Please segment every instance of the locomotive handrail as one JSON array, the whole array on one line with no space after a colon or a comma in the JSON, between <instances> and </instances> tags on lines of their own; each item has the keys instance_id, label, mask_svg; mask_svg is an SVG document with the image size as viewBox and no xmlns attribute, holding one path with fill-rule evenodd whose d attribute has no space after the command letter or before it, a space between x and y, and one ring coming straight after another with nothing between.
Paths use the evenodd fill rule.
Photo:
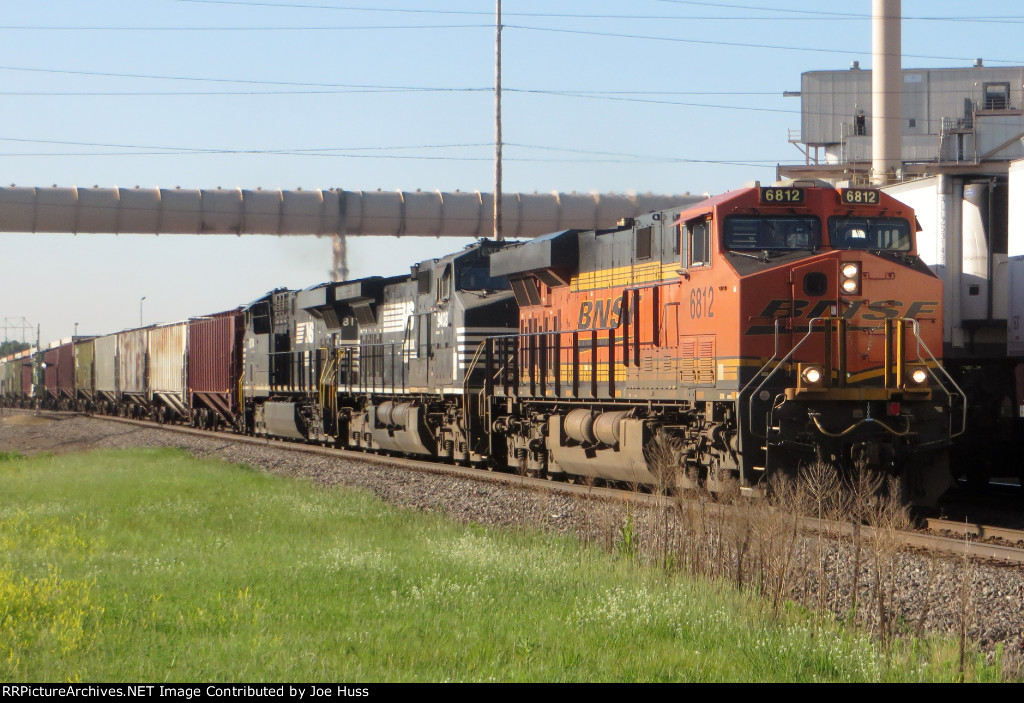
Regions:
<instances>
[{"instance_id":1,"label":"locomotive handrail","mask_svg":"<svg viewBox=\"0 0 1024 703\"><path fill-rule=\"evenodd\" d=\"M913 318L906 318L910 323L918 344L917 358L921 359L921 347L925 350L932 364L925 363L925 368L944 390L946 390L941 380L934 370L936 368L941 370L942 374L956 390L960 397L963 407L960 431L950 434L951 438L960 436L966 432L967 400L966 395L946 369L940 364L920 335L920 322ZM953 395L947 390L948 395Z\"/></svg>"},{"instance_id":2,"label":"locomotive handrail","mask_svg":"<svg viewBox=\"0 0 1024 703\"><path fill-rule=\"evenodd\" d=\"M357 352L358 355L349 354L348 362L345 372L351 377L343 384L347 391L376 393L378 389L377 378L381 380L379 390L383 393L407 393L406 364L393 364L396 356L406 363L412 352L404 348L406 341L401 341L341 344L336 351ZM389 357L392 361L391 368L391 384L387 383L387 375L383 364ZM332 373L339 373L342 367L339 362ZM386 354L389 349L391 354Z\"/></svg>"},{"instance_id":3,"label":"locomotive handrail","mask_svg":"<svg viewBox=\"0 0 1024 703\"><path fill-rule=\"evenodd\" d=\"M739 403L743 403L743 397L749 387L754 383L764 370L773 363L778 356L779 352L779 337L780 321L777 317L774 322L774 343L775 347L772 356L744 386L739 392L737 398ZM739 413L737 419L738 423L737 432L740 442L742 452L743 422L743 418L742 413ZM751 401L750 420L749 424L752 429L753 424L752 415L752 403Z\"/></svg>"},{"instance_id":4,"label":"locomotive handrail","mask_svg":"<svg viewBox=\"0 0 1024 703\"><path fill-rule=\"evenodd\" d=\"M808 331L800 341L792 347L788 353L780 360L771 371L751 393L748 404L749 431L754 432L753 411L754 399L758 393L776 373L813 334L815 322L829 322L832 318L819 318L811 318L808 322ZM779 320L775 319L775 328L776 351L772 358L762 367L740 392L738 398L742 399L743 394L747 387L757 379L778 355ZM757 434L758 437L767 437L767 431L763 434Z\"/></svg>"}]
</instances>

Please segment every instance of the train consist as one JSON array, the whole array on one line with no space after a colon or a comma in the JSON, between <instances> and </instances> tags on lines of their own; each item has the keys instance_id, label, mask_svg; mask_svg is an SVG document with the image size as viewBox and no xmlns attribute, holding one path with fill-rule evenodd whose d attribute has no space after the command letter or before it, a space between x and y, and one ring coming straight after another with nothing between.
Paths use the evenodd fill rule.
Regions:
<instances>
[{"instance_id":1,"label":"train consist","mask_svg":"<svg viewBox=\"0 0 1024 703\"><path fill-rule=\"evenodd\" d=\"M856 467L899 479L907 502L931 506L950 484L948 457L952 441L965 428L965 399L932 351L942 351L942 283L917 257L914 211L876 189L839 189L814 181L742 188L686 207L647 214L606 231L567 230L523 243L480 241L452 255L413 266L410 275L322 284L302 291L276 290L238 310L93 338L76 338L0 360L0 400L8 405L74 408L369 450L410 454L571 479L582 477L635 484L718 487L731 482L756 493L766 477L821 458L844 472Z\"/></svg>"}]
</instances>

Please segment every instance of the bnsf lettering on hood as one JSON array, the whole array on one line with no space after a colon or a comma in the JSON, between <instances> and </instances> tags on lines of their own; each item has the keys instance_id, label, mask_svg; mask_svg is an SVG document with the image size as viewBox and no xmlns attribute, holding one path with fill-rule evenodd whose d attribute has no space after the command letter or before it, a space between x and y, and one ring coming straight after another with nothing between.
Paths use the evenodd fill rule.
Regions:
<instances>
[{"instance_id":1,"label":"bnsf lettering on hood","mask_svg":"<svg viewBox=\"0 0 1024 703\"><path fill-rule=\"evenodd\" d=\"M581 301L577 325L578 329L590 329L613 328L618 326L623 315L622 304L622 297L598 299L592 301L588 300Z\"/></svg>"}]
</instances>

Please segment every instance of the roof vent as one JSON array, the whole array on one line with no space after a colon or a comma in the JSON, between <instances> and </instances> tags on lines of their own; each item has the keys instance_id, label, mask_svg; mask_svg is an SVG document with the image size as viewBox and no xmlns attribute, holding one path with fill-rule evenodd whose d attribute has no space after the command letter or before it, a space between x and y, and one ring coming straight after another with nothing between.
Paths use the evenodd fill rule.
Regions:
<instances>
[{"instance_id":1,"label":"roof vent","mask_svg":"<svg viewBox=\"0 0 1024 703\"><path fill-rule=\"evenodd\" d=\"M983 66L983 59L978 57L975 61L974 66L976 68L982 68Z\"/></svg>"},{"instance_id":2,"label":"roof vent","mask_svg":"<svg viewBox=\"0 0 1024 703\"><path fill-rule=\"evenodd\" d=\"M850 69L851 71L855 71L860 70L860 62L856 60L851 62Z\"/></svg>"}]
</instances>

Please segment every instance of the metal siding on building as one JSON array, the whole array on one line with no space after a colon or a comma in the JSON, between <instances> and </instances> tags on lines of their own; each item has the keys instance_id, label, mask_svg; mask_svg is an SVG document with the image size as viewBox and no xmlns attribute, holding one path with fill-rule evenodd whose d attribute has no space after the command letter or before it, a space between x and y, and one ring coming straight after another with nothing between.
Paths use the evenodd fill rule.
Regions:
<instances>
[{"instance_id":1,"label":"metal siding on building","mask_svg":"<svg viewBox=\"0 0 1024 703\"><path fill-rule=\"evenodd\" d=\"M150 377L149 390L153 392L178 394L183 397L185 389L185 344L187 336L187 321L154 328L149 331L149 373Z\"/></svg>"},{"instance_id":2,"label":"metal siding on building","mask_svg":"<svg viewBox=\"0 0 1024 703\"><path fill-rule=\"evenodd\" d=\"M118 373L118 390L122 393L130 393L137 394L146 392L146 359L149 329L122 332L117 335L118 339L117 369Z\"/></svg>"},{"instance_id":3,"label":"metal siding on building","mask_svg":"<svg viewBox=\"0 0 1024 703\"><path fill-rule=\"evenodd\" d=\"M241 329L242 311L235 311L219 316L191 321L188 330L188 387L190 392L217 393L227 393L232 392L239 379L234 376L241 370L237 367L240 360Z\"/></svg>"},{"instance_id":4,"label":"metal siding on building","mask_svg":"<svg viewBox=\"0 0 1024 703\"><path fill-rule=\"evenodd\" d=\"M116 381L117 357L117 348L118 334L112 334L96 338L94 346L95 374L95 391L100 392L115 393L117 389Z\"/></svg>"},{"instance_id":5,"label":"metal siding on building","mask_svg":"<svg viewBox=\"0 0 1024 703\"><path fill-rule=\"evenodd\" d=\"M74 344L74 375L75 387L80 391L92 392L94 383L93 368L95 353L95 343L93 339L77 342Z\"/></svg>"}]
</instances>

